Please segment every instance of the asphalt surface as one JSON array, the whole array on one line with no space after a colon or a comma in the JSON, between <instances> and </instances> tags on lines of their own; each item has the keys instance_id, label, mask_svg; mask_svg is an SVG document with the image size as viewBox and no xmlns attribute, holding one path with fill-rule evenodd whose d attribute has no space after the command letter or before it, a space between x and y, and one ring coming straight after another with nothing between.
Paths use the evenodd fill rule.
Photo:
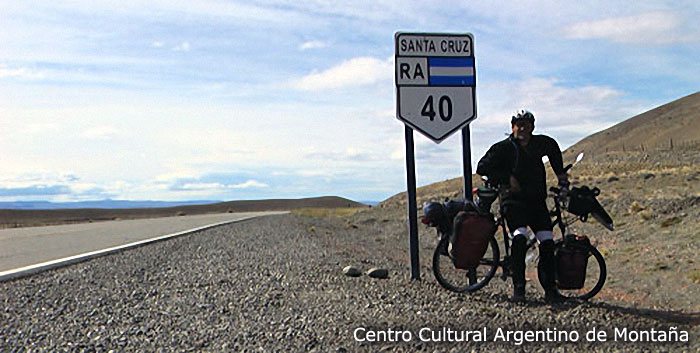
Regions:
<instances>
[{"instance_id":1,"label":"asphalt surface","mask_svg":"<svg viewBox=\"0 0 700 353\"><path fill-rule=\"evenodd\" d=\"M216 223L240 220L270 214L277 214L281 212L248 212L244 213L231 213L168 217L148 219L126 220L52 226L5 229L0 229L0 272L95 251L131 243Z\"/></svg>"}]
</instances>

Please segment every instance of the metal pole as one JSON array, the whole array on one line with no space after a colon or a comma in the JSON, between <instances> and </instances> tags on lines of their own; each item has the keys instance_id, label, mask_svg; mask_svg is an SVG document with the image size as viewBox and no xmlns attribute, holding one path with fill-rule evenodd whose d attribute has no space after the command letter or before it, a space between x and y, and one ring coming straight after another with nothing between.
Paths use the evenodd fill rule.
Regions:
<instances>
[{"instance_id":1,"label":"metal pole","mask_svg":"<svg viewBox=\"0 0 700 353\"><path fill-rule=\"evenodd\" d=\"M411 265L411 280L420 280L419 249L418 235L417 218L416 191L415 163L414 152L413 130L405 125L406 160L407 178L407 207L408 217L409 239L409 249Z\"/></svg>"},{"instance_id":2,"label":"metal pole","mask_svg":"<svg viewBox=\"0 0 700 353\"><path fill-rule=\"evenodd\" d=\"M470 128L468 123L462 130L462 138L463 160L463 182L464 194L465 200L472 200L472 178L471 157Z\"/></svg>"},{"instance_id":3,"label":"metal pole","mask_svg":"<svg viewBox=\"0 0 700 353\"><path fill-rule=\"evenodd\" d=\"M470 129L468 123L462 130L462 139L463 161L463 180L464 196L467 201L473 200L472 189L472 179L471 156ZM477 283L476 269L475 268L468 270L467 277L470 285Z\"/></svg>"}]
</instances>

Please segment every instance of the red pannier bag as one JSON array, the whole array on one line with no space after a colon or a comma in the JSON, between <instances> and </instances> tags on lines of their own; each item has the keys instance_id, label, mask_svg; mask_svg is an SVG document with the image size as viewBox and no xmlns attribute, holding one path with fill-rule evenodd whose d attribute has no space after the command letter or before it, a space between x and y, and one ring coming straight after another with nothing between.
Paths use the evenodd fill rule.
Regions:
<instances>
[{"instance_id":1,"label":"red pannier bag","mask_svg":"<svg viewBox=\"0 0 700 353\"><path fill-rule=\"evenodd\" d=\"M558 249L556 256L557 264L557 287L560 289L570 290L584 288L586 273L588 259L591 254L588 250L584 248L565 245ZM583 243L588 243L588 239L584 237L572 241Z\"/></svg>"},{"instance_id":2,"label":"red pannier bag","mask_svg":"<svg viewBox=\"0 0 700 353\"><path fill-rule=\"evenodd\" d=\"M450 240L452 246L450 252L454 266L459 269L468 269L478 266L480 259L484 256L490 240L495 233L496 227L493 215L489 213L481 214L475 211L460 211L454 219L453 233Z\"/></svg>"}]
</instances>

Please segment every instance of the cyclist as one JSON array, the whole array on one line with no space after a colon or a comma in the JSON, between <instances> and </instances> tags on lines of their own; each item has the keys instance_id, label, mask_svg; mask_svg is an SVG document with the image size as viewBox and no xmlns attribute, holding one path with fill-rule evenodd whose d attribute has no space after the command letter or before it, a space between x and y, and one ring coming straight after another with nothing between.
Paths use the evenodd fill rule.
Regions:
<instances>
[{"instance_id":1,"label":"cyclist","mask_svg":"<svg viewBox=\"0 0 700 353\"><path fill-rule=\"evenodd\" d=\"M533 135L535 117L530 111L522 110L513 115L511 120L512 134L504 140L494 144L479 161L476 174L488 177L493 184L506 186L501 197L504 208L506 221L512 240L512 279L514 288L511 300L517 302L525 302L525 262L527 225L534 232L539 244L540 259L538 265L540 276L539 280L545 291L545 301L550 302L561 302L564 298L557 290L554 277L555 265L552 223L545 201L547 196L545 168L542 159L546 155L551 166L558 177L559 187L566 193L569 185L568 178L563 166L562 153L557 143L553 138L543 135Z\"/></svg>"}]
</instances>

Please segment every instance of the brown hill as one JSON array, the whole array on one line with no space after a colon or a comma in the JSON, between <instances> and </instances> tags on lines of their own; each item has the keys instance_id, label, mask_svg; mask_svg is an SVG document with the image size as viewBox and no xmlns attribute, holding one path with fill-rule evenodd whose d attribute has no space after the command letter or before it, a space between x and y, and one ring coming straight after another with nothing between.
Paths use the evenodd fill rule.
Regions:
<instances>
[{"instance_id":1,"label":"brown hill","mask_svg":"<svg viewBox=\"0 0 700 353\"><path fill-rule=\"evenodd\" d=\"M567 149L566 155L572 155L582 151L596 155L606 152L617 151L639 151L665 149L670 149L676 147L686 147L700 144L700 95L700 91L633 117L611 127L591 135L583 139Z\"/></svg>"},{"instance_id":2,"label":"brown hill","mask_svg":"<svg viewBox=\"0 0 700 353\"><path fill-rule=\"evenodd\" d=\"M55 224L78 223L109 220L164 217L171 216L216 213L269 211L290 210L304 208L347 208L368 207L366 205L340 197L332 196L294 199L244 200L201 205L192 205L162 208L112 209L70 209L48 210L16 210L0 209L0 228L9 228Z\"/></svg>"}]
</instances>

